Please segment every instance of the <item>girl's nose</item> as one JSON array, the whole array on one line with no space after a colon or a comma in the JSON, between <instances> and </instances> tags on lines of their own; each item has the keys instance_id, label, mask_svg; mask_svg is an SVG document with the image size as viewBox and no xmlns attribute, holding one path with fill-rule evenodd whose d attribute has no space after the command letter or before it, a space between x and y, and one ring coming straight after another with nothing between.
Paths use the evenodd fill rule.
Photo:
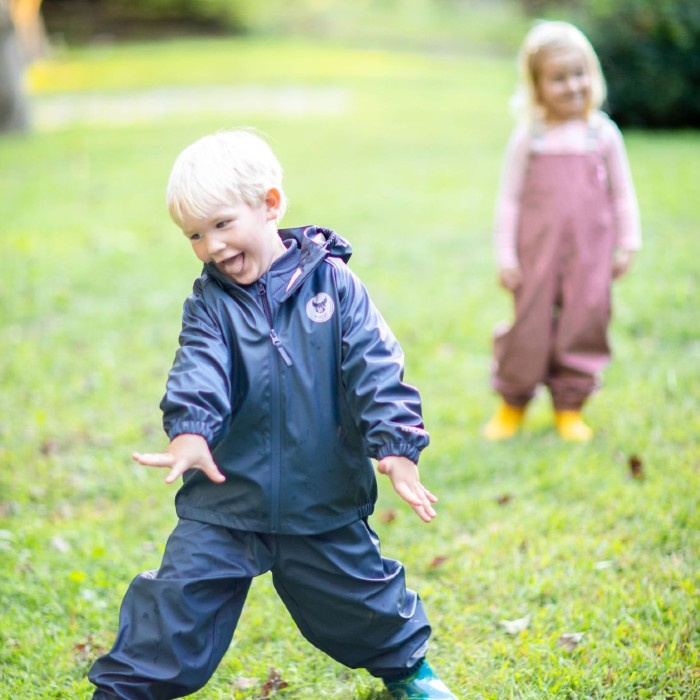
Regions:
<instances>
[{"instance_id":1,"label":"girl's nose","mask_svg":"<svg viewBox=\"0 0 700 700\"><path fill-rule=\"evenodd\" d=\"M572 76L567 79L567 88L573 91L578 90L581 84L581 79L577 76Z\"/></svg>"}]
</instances>

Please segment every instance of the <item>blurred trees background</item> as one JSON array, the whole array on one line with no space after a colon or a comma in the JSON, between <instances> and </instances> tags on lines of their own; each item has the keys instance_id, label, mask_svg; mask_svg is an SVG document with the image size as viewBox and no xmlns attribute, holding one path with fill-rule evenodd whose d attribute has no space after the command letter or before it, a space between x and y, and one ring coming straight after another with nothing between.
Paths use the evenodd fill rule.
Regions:
<instances>
[{"instance_id":1,"label":"blurred trees background","mask_svg":"<svg viewBox=\"0 0 700 700\"><path fill-rule=\"evenodd\" d=\"M609 86L609 111L619 124L644 127L700 127L700 1L692 0L593 0L585 5L586 12L581 13L581 24L591 39L600 57Z\"/></svg>"},{"instance_id":2,"label":"blurred trees background","mask_svg":"<svg viewBox=\"0 0 700 700\"><path fill-rule=\"evenodd\" d=\"M700 2L696 0L355 0L351 3L337 0L144 0L43 0L42 11L49 33L69 43L91 41L96 39L149 38L192 33L243 34L295 33L310 36L332 36L349 23L361 34L363 28L380 41L382 23L393 28L392 40L411 24L414 41L422 20L439 14L452 28L474 20L472 12L485 3L502 5L505 20L509 13L521 13L531 18L566 19L578 24L588 35L600 56L609 87L608 111L620 125L648 128L700 127ZM3 92L13 91L7 76L17 73L16 57L11 59L12 27L0 20L3 41L0 62ZM38 8L42 0L0 0L0 8L12 4ZM19 37L31 57L30 31ZM424 41L429 42L430 29L426 27Z\"/></svg>"}]
</instances>

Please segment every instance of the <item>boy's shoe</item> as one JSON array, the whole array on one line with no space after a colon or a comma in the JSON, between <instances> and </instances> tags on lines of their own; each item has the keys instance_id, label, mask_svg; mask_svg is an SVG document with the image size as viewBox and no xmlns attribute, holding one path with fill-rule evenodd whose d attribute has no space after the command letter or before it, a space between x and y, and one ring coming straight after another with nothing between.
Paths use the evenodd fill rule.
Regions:
<instances>
[{"instance_id":1,"label":"boy's shoe","mask_svg":"<svg viewBox=\"0 0 700 700\"><path fill-rule=\"evenodd\" d=\"M525 408L512 406L503 401L494 415L486 424L483 429L483 436L488 440L493 441L506 440L512 438L517 432L523 423L525 414Z\"/></svg>"},{"instance_id":2,"label":"boy's shoe","mask_svg":"<svg viewBox=\"0 0 700 700\"><path fill-rule=\"evenodd\" d=\"M593 430L583 422L581 411L572 410L555 411L555 426L561 438L568 441L586 442L591 440L593 436Z\"/></svg>"},{"instance_id":3,"label":"boy's shoe","mask_svg":"<svg viewBox=\"0 0 700 700\"><path fill-rule=\"evenodd\" d=\"M430 667L427 661L423 661L418 670L407 678L397 681L385 681L385 685L394 700L459 700L437 676Z\"/></svg>"}]
</instances>

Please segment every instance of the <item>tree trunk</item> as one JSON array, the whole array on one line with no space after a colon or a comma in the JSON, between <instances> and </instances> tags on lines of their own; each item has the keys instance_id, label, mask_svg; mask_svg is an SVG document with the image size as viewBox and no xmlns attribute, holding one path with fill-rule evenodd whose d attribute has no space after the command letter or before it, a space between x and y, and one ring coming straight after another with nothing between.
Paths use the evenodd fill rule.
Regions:
<instances>
[{"instance_id":1,"label":"tree trunk","mask_svg":"<svg viewBox=\"0 0 700 700\"><path fill-rule=\"evenodd\" d=\"M0 132L23 131L29 128L29 110L28 103L24 90L24 58L17 37L9 9L4 0L0 0Z\"/></svg>"},{"instance_id":2,"label":"tree trunk","mask_svg":"<svg viewBox=\"0 0 700 700\"><path fill-rule=\"evenodd\" d=\"M42 0L9 0L9 5L17 36L27 64L47 56L49 52L48 40L41 13Z\"/></svg>"}]
</instances>

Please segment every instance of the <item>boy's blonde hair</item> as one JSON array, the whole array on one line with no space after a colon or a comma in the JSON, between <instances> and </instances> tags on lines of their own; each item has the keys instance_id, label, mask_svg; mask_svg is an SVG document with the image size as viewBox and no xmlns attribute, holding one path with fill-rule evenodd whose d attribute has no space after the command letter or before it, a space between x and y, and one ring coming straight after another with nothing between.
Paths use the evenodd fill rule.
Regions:
<instances>
[{"instance_id":1,"label":"boy's blonde hair","mask_svg":"<svg viewBox=\"0 0 700 700\"><path fill-rule=\"evenodd\" d=\"M598 58L590 42L582 32L572 24L561 21L540 21L535 24L524 40L519 53L520 85L513 99L513 109L530 121L536 121L544 115L537 94L537 84L540 62L543 56L561 50L574 48L581 51L590 77L590 101L587 107L587 116L602 106L607 94L605 81Z\"/></svg>"},{"instance_id":2,"label":"boy's blonde hair","mask_svg":"<svg viewBox=\"0 0 700 700\"><path fill-rule=\"evenodd\" d=\"M223 204L246 204L255 208L265 201L266 193L273 188L279 191L281 199L280 209L277 220L281 219L286 209L286 199L282 186L283 170L278 160L267 143L249 129L235 129L205 136L184 149L177 158L172 168L167 188L166 200L171 219L182 228L185 215L200 217L206 216L212 209Z\"/></svg>"}]
</instances>

